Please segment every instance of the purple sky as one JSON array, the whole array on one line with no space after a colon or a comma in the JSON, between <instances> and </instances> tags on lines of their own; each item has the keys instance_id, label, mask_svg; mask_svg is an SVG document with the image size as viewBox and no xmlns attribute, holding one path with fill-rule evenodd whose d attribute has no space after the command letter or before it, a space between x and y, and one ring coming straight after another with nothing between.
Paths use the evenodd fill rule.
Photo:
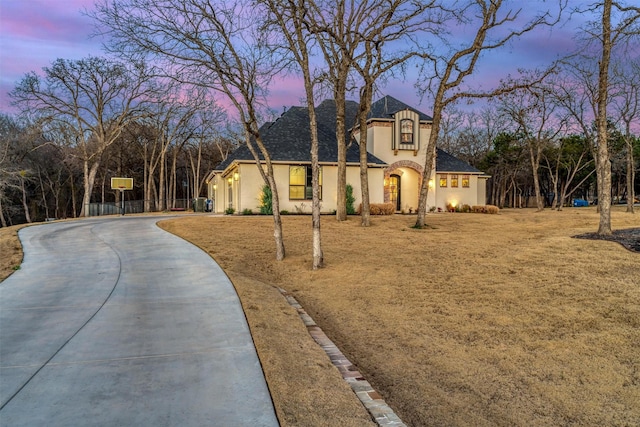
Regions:
<instances>
[{"instance_id":1,"label":"purple sky","mask_svg":"<svg viewBox=\"0 0 640 427\"><path fill-rule=\"evenodd\" d=\"M90 38L93 23L91 19L81 14L80 10L93 8L93 0L3 0L0 9L0 112L13 112L7 94L26 73L32 71L41 73L42 67L48 66L57 58L80 59L90 55L97 56L102 55L101 40ZM482 60L473 81L473 85L491 88L503 77L521 67L530 68L547 64L557 57L570 51L574 45L572 38L577 19L584 19L583 16L573 16L573 21L552 30L546 29L532 33ZM275 83L271 91L270 106L280 112L283 106L299 105L303 94L302 86L295 77L287 77ZM420 103L418 95L413 87L415 76L410 71L406 81L394 80L381 89L382 94L388 94L415 106L429 115L430 109L427 102ZM535 10L536 4L548 5L553 2L530 1L527 5Z\"/></svg>"}]
</instances>

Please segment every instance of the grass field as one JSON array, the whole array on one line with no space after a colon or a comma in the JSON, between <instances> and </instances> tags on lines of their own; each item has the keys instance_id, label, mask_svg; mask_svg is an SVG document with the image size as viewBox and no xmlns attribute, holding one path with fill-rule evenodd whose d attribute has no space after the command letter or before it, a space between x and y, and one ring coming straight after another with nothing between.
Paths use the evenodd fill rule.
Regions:
<instances>
[{"instance_id":1,"label":"grass field","mask_svg":"<svg viewBox=\"0 0 640 427\"><path fill-rule=\"evenodd\" d=\"M256 216L209 217L193 216L160 222L162 227L200 246L217 260L232 280L242 300L282 426L373 425L325 355L309 337L293 309L289 307L274 286L288 290L376 388L409 426L576 426L640 426L640 253L631 252L614 242L575 239L571 236L597 230L598 216L592 207L560 211L506 210L497 215L443 213L427 215L428 229L411 229L415 216L374 217L370 228L361 228L357 216L339 224L333 217L322 218L325 269L311 271L311 218L307 216L284 216L284 231L287 259L276 263L271 218ZM640 215L613 210L613 229L640 227Z\"/></svg>"}]
</instances>

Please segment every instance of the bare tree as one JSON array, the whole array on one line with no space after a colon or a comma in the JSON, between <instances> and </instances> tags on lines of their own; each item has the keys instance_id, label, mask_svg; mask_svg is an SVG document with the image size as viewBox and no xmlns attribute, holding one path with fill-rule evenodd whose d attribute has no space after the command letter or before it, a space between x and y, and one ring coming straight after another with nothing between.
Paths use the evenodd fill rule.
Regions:
<instances>
[{"instance_id":1,"label":"bare tree","mask_svg":"<svg viewBox=\"0 0 640 427\"><path fill-rule=\"evenodd\" d=\"M467 26L473 35L473 40L469 40L461 47L452 47L445 54L437 55L430 51L423 52L423 56L428 59L423 68L424 73L429 77L428 84L421 88L424 93L428 91L433 92L433 121L422 178L417 216L416 227L424 227L427 204L428 184L435 162L435 150L441 122L443 109L463 98L491 97L525 86L504 87L491 91L482 93L475 91L463 90L461 86L465 78L473 74L481 54L497 49L537 27L544 25L552 25L559 20L559 15L553 20L549 11L523 24L520 30L511 30L506 28L519 18L520 11L506 10L502 0L471 0L458 6L455 11L450 11L451 26ZM561 0L560 9L563 5Z\"/></svg>"},{"instance_id":2,"label":"bare tree","mask_svg":"<svg viewBox=\"0 0 640 427\"><path fill-rule=\"evenodd\" d=\"M305 17L312 31L310 35L318 40L318 45L323 54L326 65L322 79L326 79L331 84L336 108L337 171L337 196L336 217L337 221L345 221L347 216L346 201L346 183L347 125L353 125L353 123L346 124L346 99L352 62L355 52L361 41L358 32L353 30L358 28L358 18L366 8L367 2L355 3L342 0L326 2L320 0L306 2L311 10Z\"/></svg>"},{"instance_id":3,"label":"bare tree","mask_svg":"<svg viewBox=\"0 0 640 427\"><path fill-rule=\"evenodd\" d=\"M412 49L405 50L399 49L396 42L400 40L413 41L414 34L419 33L425 38L440 31L443 20L442 11L435 1L417 2L397 0L389 2L385 1L375 3L374 8L362 23L362 53L354 61L354 67L360 79L359 95L360 95L356 129L357 129L360 155L360 171L362 198L361 226L370 226L370 204L369 200L367 134L367 117L370 112L376 85L384 77L410 60L420 55L420 51Z\"/></svg>"},{"instance_id":4,"label":"bare tree","mask_svg":"<svg viewBox=\"0 0 640 427\"><path fill-rule=\"evenodd\" d=\"M307 0L289 0L285 1L273 0L267 0L263 3L268 7L276 28L284 34L286 48L302 73L309 117L309 124L311 140L310 152L311 158L312 182L312 269L322 268L324 262L321 241L320 204L319 179L320 169L319 170L317 121L315 109L314 84L310 61L311 54L310 49L313 40L307 19L309 13Z\"/></svg>"},{"instance_id":5,"label":"bare tree","mask_svg":"<svg viewBox=\"0 0 640 427\"><path fill-rule=\"evenodd\" d=\"M285 252L279 208L279 199L270 156L262 141L259 123L259 111L272 77L282 66L281 62L270 48L270 35L260 29L266 11L256 5L240 1L164 0L98 0L93 17L107 28L112 38L111 49L126 56L148 55L162 66L176 80L208 88L224 95L235 109L243 128L245 142L254 157L259 172L272 191L274 230L277 261L285 258ZM266 172L261 165L262 160L266 165Z\"/></svg>"},{"instance_id":6,"label":"bare tree","mask_svg":"<svg viewBox=\"0 0 640 427\"><path fill-rule=\"evenodd\" d=\"M418 2L403 0L370 0L354 2L344 0L332 1L305 1L312 10L307 15L312 35L316 39L325 59L326 65L323 76L331 82L336 103L336 135L338 146L337 204L336 215L338 221L346 220L346 136L345 107L346 93L354 87L355 83L352 71L357 70L362 82L360 116L364 115L365 122L370 109L371 99L374 92L373 86L384 74L401 65L418 53L410 49L398 49L399 40L410 42L410 37L419 30L425 33L434 29L426 24L435 17L435 13L426 13L434 8L434 1ZM363 225L369 225L369 216L368 183L363 187ZM358 137L364 141L364 152L366 155L366 132L362 131ZM365 158L361 180L367 183L366 164ZM350 124L359 128L359 122ZM367 90L364 86L372 86Z\"/></svg>"},{"instance_id":7,"label":"bare tree","mask_svg":"<svg viewBox=\"0 0 640 427\"><path fill-rule=\"evenodd\" d=\"M557 112L559 108L553 99L551 87L544 84L534 84L509 93L503 96L500 109L505 114L518 126L517 133L528 149L535 194L537 210L542 211L545 205L541 192L539 171L544 149L552 143L564 129L564 118L559 116Z\"/></svg>"},{"instance_id":8,"label":"bare tree","mask_svg":"<svg viewBox=\"0 0 640 427\"><path fill-rule=\"evenodd\" d=\"M508 121L504 114L499 113L494 103L490 103L479 111L467 112L452 106L443 113L438 144L439 148L467 162L476 167L492 148L492 142L502 132L507 132Z\"/></svg>"},{"instance_id":9,"label":"bare tree","mask_svg":"<svg viewBox=\"0 0 640 427\"><path fill-rule=\"evenodd\" d=\"M25 114L35 111L50 125L62 122L74 132L75 146L83 163L84 191L81 215L87 215L95 179L104 151L114 143L126 125L137 117L143 109L144 100L151 95L149 82L151 77L145 65L139 62L132 62L127 65L101 57L91 57L75 61L58 59L49 67L44 68L44 79L34 72L28 73L10 93L15 103Z\"/></svg>"},{"instance_id":10,"label":"bare tree","mask_svg":"<svg viewBox=\"0 0 640 427\"><path fill-rule=\"evenodd\" d=\"M592 146L585 137L575 135L558 138L555 146L543 152L543 166L548 172L554 188L554 197L551 204L552 209L557 208L558 211L562 210L565 200L587 180L591 177L595 170L594 168L586 174L585 171L593 167ZM574 180L580 179L577 183ZM583 175L581 179L579 175Z\"/></svg>"},{"instance_id":11,"label":"bare tree","mask_svg":"<svg viewBox=\"0 0 640 427\"><path fill-rule=\"evenodd\" d=\"M601 10L600 14L601 18L599 22L593 22L584 30L592 40L597 40L599 47L599 52L597 56L598 68L598 81L595 104L596 108L595 114L597 143L596 150L596 170L598 186L598 203L600 216L597 234L608 235L612 233L611 226L611 168L608 138L608 130L609 126L607 112L609 102L610 70L612 50L619 45L633 40L637 40L640 35L640 7L627 5L621 1L605 0L592 6L592 10ZM612 15L615 11L614 22L612 22Z\"/></svg>"},{"instance_id":12,"label":"bare tree","mask_svg":"<svg viewBox=\"0 0 640 427\"><path fill-rule=\"evenodd\" d=\"M635 166L633 144L635 138L632 133L632 126L640 122L640 58L637 57L632 60L616 62L613 68L613 84L616 88L613 98L613 111L615 111L619 121L623 128L623 138L625 143L627 202L627 212L634 213L635 187L634 189L635 177Z\"/></svg>"}]
</instances>

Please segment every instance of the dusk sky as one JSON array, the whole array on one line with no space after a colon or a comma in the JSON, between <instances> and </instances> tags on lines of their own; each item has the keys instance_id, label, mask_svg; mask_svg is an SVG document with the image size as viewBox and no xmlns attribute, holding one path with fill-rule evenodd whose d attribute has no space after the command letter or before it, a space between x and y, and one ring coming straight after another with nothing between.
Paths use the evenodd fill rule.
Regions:
<instances>
[{"instance_id":1,"label":"dusk sky","mask_svg":"<svg viewBox=\"0 0 640 427\"><path fill-rule=\"evenodd\" d=\"M7 94L25 74L31 71L42 74L42 68L50 65L56 58L73 59L103 55L100 39L90 38L93 28L93 21L81 13L84 8L92 9L94 0L2 0L0 7L0 112L13 112ZM585 15L573 15L570 21L551 30L547 28L530 34L497 52L493 52L482 60L473 81L473 85L491 88L503 77L510 73L516 73L517 68L532 68L546 65L554 59L571 51L574 46L573 39L575 28L582 24ZM271 88L270 107L280 111L283 106L299 105L303 94L303 88L296 78L290 77L284 81L278 82ZM416 78L410 71L406 81L394 81L381 88L381 93L393 96L420 109L429 115L430 109L427 102L420 103L418 95L413 87ZM524 10L523 14L535 12L536 8L555 3L549 0L545 3L540 1L512 2L516 5L526 3L531 10ZM584 3L577 0L570 0L570 6Z\"/></svg>"}]
</instances>

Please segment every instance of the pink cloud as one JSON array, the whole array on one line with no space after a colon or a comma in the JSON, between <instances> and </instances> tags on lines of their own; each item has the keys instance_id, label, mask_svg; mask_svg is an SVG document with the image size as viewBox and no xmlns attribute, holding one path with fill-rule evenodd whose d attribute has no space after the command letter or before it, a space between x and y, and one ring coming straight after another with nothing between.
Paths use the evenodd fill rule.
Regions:
<instances>
[{"instance_id":1,"label":"pink cloud","mask_svg":"<svg viewBox=\"0 0 640 427\"><path fill-rule=\"evenodd\" d=\"M63 0L59 1L35 0L3 0L0 21L0 111L10 111L8 93L26 73L31 71L40 72L42 68L48 66L57 58L78 59L91 55L101 55L101 40L89 38L94 28L92 20L79 11L93 7L93 0Z\"/></svg>"}]
</instances>

